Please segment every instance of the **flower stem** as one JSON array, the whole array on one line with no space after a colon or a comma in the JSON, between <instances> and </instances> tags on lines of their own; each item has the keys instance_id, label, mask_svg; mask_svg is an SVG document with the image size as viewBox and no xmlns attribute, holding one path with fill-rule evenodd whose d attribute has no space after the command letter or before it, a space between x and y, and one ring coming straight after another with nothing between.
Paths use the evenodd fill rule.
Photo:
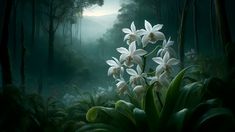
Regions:
<instances>
[{"instance_id":1,"label":"flower stem","mask_svg":"<svg viewBox=\"0 0 235 132\"><path fill-rule=\"evenodd\" d=\"M157 45L151 52L144 56L145 57L147 57L155 52L160 46L161 45Z\"/></svg>"}]
</instances>

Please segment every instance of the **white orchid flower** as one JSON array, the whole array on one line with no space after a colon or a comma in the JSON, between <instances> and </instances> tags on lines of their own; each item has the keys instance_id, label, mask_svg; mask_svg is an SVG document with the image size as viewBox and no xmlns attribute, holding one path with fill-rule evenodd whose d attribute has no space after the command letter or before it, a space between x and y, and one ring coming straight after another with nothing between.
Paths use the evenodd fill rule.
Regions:
<instances>
[{"instance_id":1,"label":"white orchid flower","mask_svg":"<svg viewBox=\"0 0 235 132\"><path fill-rule=\"evenodd\" d=\"M163 55L167 52L171 53L169 54L175 56L176 54L173 48L171 47L174 43L174 41L169 40L172 38L170 37L167 42L165 39L162 44L162 48L158 50L160 51L157 52L157 56L161 55L159 56L163 57Z\"/></svg>"},{"instance_id":2,"label":"white orchid flower","mask_svg":"<svg viewBox=\"0 0 235 132\"><path fill-rule=\"evenodd\" d=\"M117 58L113 57L112 56L113 60L107 60L106 63L110 66L111 66L108 70L108 76L113 75L114 78L117 78L118 76L122 76L124 72L124 69L122 65Z\"/></svg>"},{"instance_id":3,"label":"white orchid flower","mask_svg":"<svg viewBox=\"0 0 235 132\"><path fill-rule=\"evenodd\" d=\"M139 96L142 94L146 91L146 87L145 87L142 85L138 85L134 87L133 92L137 93L135 94Z\"/></svg>"},{"instance_id":4,"label":"white orchid flower","mask_svg":"<svg viewBox=\"0 0 235 132\"><path fill-rule=\"evenodd\" d=\"M162 24L158 24L153 26L152 28L152 26L146 19L145 21L145 29L141 29L140 32L141 35L145 35L142 37L142 41L143 47L146 47L148 43L152 43L153 44L157 42L159 40L163 40L165 39L165 35L161 32L158 30L161 30L163 26Z\"/></svg>"},{"instance_id":5,"label":"white orchid flower","mask_svg":"<svg viewBox=\"0 0 235 132\"><path fill-rule=\"evenodd\" d=\"M141 57L142 56L148 53L146 52L148 51L146 51L142 49L137 49L136 51L136 46L135 42L133 42L129 45L129 49L127 49L123 47L117 48L117 50L120 54L121 52L120 60L121 62L125 61L125 65L129 67L132 67L133 66L133 62L134 63L141 65L143 64L143 61Z\"/></svg>"},{"instance_id":6,"label":"white orchid flower","mask_svg":"<svg viewBox=\"0 0 235 132\"><path fill-rule=\"evenodd\" d=\"M126 69L127 72L130 76L131 74L130 78L130 82L132 85L134 87L138 85L145 85L145 79L144 78L148 75L145 73L143 73L139 65L137 65L136 71L132 69Z\"/></svg>"},{"instance_id":7,"label":"white orchid flower","mask_svg":"<svg viewBox=\"0 0 235 132\"><path fill-rule=\"evenodd\" d=\"M195 59L196 55L196 53L194 49L191 49L191 50L185 53L185 56L189 59Z\"/></svg>"},{"instance_id":8,"label":"white orchid flower","mask_svg":"<svg viewBox=\"0 0 235 132\"><path fill-rule=\"evenodd\" d=\"M164 58L160 57L155 57L151 59L158 64L159 64L156 69L156 73L162 73L163 71L170 72L171 68L173 65L177 65L179 62L180 61L174 58L170 58L170 56L168 52L166 52L163 57Z\"/></svg>"},{"instance_id":9,"label":"white orchid flower","mask_svg":"<svg viewBox=\"0 0 235 132\"><path fill-rule=\"evenodd\" d=\"M170 82L169 81L167 77L165 72L164 72L160 74L156 72L155 76L151 77L149 77L147 78L151 80L150 81L149 84L152 85L154 84L154 86L156 90L156 91L160 91L160 89L164 87L168 87Z\"/></svg>"},{"instance_id":10,"label":"white orchid flower","mask_svg":"<svg viewBox=\"0 0 235 132\"><path fill-rule=\"evenodd\" d=\"M140 37L141 33L140 35L141 31L140 30L136 30L136 26L135 26L134 22L132 22L129 30L128 28L123 28L122 31L127 34L125 35L124 40L125 42L127 39L127 43L129 46L132 42L137 41L141 39Z\"/></svg>"},{"instance_id":11,"label":"white orchid flower","mask_svg":"<svg viewBox=\"0 0 235 132\"><path fill-rule=\"evenodd\" d=\"M118 83L117 82L116 86L118 90L119 95L120 94L124 94L128 88L128 86L126 82L122 77L121 79L117 79Z\"/></svg>"}]
</instances>

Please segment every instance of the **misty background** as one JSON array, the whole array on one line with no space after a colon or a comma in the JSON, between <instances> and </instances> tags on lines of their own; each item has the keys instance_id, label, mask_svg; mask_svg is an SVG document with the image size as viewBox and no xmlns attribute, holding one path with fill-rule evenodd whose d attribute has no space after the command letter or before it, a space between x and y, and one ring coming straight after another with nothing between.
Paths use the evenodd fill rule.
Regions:
<instances>
[{"instance_id":1,"label":"misty background","mask_svg":"<svg viewBox=\"0 0 235 132\"><path fill-rule=\"evenodd\" d=\"M25 91L29 93L34 92L38 92L46 96L53 95L58 96L62 96L67 92L74 89L78 89L83 91L87 91L101 87L107 88L110 87L115 87L115 83L112 78L107 76L108 65L104 62L113 56L118 58L119 54L116 52L116 48L123 46L127 46L123 39L125 34L120 30L123 28L129 28L132 21L134 21L137 29L144 28L144 20L147 20L154 25L157 24L164 24L162 31L168 40L169 36L175 43L174 47L177 51L177 42L181 13L184 6L184 0L107 0L101 1L99 0L89 1L82 6L74 10L69 10L62 19L54 20L56 29L50 38L50 19L47 15L48 7L48 1L44 0L36 0L35 9L35 16L32 16L32 0L16 0L14 4L11 16L9 39L10 55L13 83L17 86L21 86L21 77L22 49L21 44L23 41L25 48L25 64L24 68L25 72ZM223 57L223 49L216 25L214 12L211 0L197 0L194 7L189 1L185 24L185 52L189 51L191 48L195 48L195 33L193 24L196 22L197 27L198 45L198 53L205 58L218 58ZM233 5L235 4L233 0L226 0L226 7L228 20L233 40L235 39L235 21L233 13L234 12ZM48 49L51 37L53 37L53 55L51 55L52 61L48 61L50 58L50 48ZM3 15L3 9L4 1L0 2L0 15ZM193 19L193 9L196 7L196 20ZM32 37L32 28L34 24L34 37ZM60 12L68 8L66 7L61 7ZM58 0L60 1L69 3L69 1ZM31 39L34 38L33 45ZM153 46L145 50L150 50ZM1 29L3 28L1 23Z\"/></svg>"}]
</instances>

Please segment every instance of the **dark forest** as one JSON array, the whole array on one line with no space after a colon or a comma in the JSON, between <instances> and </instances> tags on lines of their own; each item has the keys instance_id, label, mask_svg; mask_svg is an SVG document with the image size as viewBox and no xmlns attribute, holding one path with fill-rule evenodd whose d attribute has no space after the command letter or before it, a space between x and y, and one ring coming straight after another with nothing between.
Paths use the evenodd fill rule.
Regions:
<instances>
[{"instance_id":1,"label":"dark forest","mask_svg":"<svg viewBox=\"0 0 235 132\"><path fill-rule=\"evenodd\" d=\"M235 33L234 0L0 0L0 131L5 132L94 132L133 132L169 132L173 131L180 132L235 132L235 126Z\"/></svg>"}]
</instances>

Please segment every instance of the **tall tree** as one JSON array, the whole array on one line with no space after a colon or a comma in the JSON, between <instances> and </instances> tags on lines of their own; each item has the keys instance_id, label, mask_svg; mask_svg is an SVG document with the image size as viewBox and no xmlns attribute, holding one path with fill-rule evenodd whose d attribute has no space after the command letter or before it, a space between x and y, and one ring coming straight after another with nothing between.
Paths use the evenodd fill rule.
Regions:
<instances>
[{"instance_id":1,"label":"tall tree","mask_svg":"<svg viewBox=\"0 0 235 132\"><path fill-rule=\"evenodd\" d=\"M178 50L180 62L181 69L182 68L184 67L184 39L185 27L185 23L187 15L188 10L189 0L185 0L184 3L183 9L181 15L181 19L179 28L178 39Z\"/></svg>"},{"instance_id":2,"label":"tall tree","mask_svg":"<svg viewBox=\"0 0 235 132\"><path fill-rule=\"evenodd\" d=\"M12 6L13 1L12 0L9 0L5 1L3 21L2 34L0 46L0 60L2 72L2 82L3 88L7 88L5 87L12 84L11 67L9 55L8 46L8 41L9 27L10 17Z\"/></svg>"},{"instance_id":3,"label":"tall tree","mask_svg":"<svg viewBox=\"0 0 235 132\"><path fill-rule=\"evenodd\" d=\"M21 63L20 70L21 84L20 85L22 86L20 86L23 92L25 92L25 55L26 49L24 45L24 31L23 22L21 25Z\"/></svg>"},{"instance_id":4,"label":"tall tree","mask_svg":"<svg viewBox=\"0 0 235 132\"><path fill-rule=\"evenodd\" d=\"M32 0L32 35L31 39L32 39L31 45L34 46L35 38L35 24L36 14L35 16L36 12L36 7L35 9L36 5L36 0Z\"/></svg>"},{"instance_id":5,"label":"tall tree","mask_svg":"<svg viewBox=\"0 0 235 132\"><path fill-rule=\"evenodd\" d=\"M214 0L215 8L216 18L220 34L221 38L222 38L222 42L227 59L228 73L229 74L232 76L228 78L231 79L235 79L234 72L235 74L235 58L234 54L235 50L235 45L232 41L231 33L229 27L228 23L227 16L225 9L225 1L221 0Z\"/></svg>"},{"instance_id":6,"label":"tall tree","mask_svg":"<svg viewBox=\"0 0 235 132\"><path fill-rule=\"evenodd\" d=\"M48 65L49 71L52 69L54 60L54 44L55 34L58 27L60 23L65 16L69 9L69 8L73 7L73 0L44 0L43 3L44 6L42 10L43 10L43 14L47 17L45 18L47 22L43 25L45 30L47 31L48 35Z\"/></svg>"},{"instance_id":7,"label":"tall tree","mask_svg":"<svg viewBox=\"0 0 235 132\"><path fill-rule=\"evenodd\" d=\"M198 38L198 34L197 19L197 0L193 0L193 20L194 34L194 43L195 47L194 45L197 55L199 53L199 49Z\"/></svg>"}]
</instances>

